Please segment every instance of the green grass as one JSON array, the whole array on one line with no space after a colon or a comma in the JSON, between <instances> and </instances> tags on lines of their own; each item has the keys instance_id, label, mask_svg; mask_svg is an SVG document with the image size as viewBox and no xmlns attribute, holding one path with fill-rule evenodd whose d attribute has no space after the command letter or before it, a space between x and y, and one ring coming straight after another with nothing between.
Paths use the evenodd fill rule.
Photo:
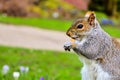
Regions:
<instances>
[{"instance_id":1,"label":"green grass","mask_svg":"<svg viewBox=\"0 0 120 80\"><path fill-rule=\"evenodd\" d=\"M95 12L96 15L98 20L100 20L104 18L108 18L108 17L105 13L99 12Z\"/></svg>"},{"instance_id":2,"label":"green grass","mask_svg":"<svg viewBox=\"0 0 120 80\"><path fill-rule=\"evenodd\" d=\"M20 25L25 25L32 26L40 28L48 29L53 30L63 31L67 31L67 29L71 26L72 22L73 21L68 20L64 20L52 19L38 18L25 18L11 17L5 16L7 17L5 17L1 15L0 18L0 22L3 23L13 24ZM104 30L110 34L111 36L116 37L120 37L120 31L119 30L120 28L118 28L114 26L110 27L112 26L109 26L105 27L107 26L102 26ZM101 19L102 18L107 16L101 13L97 13L98 18L100 18L101 15Z\"/></svg>"},{"instance_id":3,"label":"green grass","mask_svg":"<svg viewBox=\"0 0 120 80\"><path fill-rule=\"evenodd\" d=\"M109 34L114 37L116 37L120 38L120 28L115 28L115 26L107 27L109 26L104 26L103 29Z\"/></svg>"},{"instance_id":4,"label":"green grass","mask_svg":"<svg viewBox=\"0 0 120 80\"><path fill-rule=\"evenodd\" d=\"M7 16L5 17L1 15L0 18L0 22L3 23L9 23L7 24L11 23L9 24L23 25L33 26L36 27L41 28L54 30L65 31L69 28L67 27L70 27L71 23L71 21L67 20L69 21L65 20L52 19L40 18L26 18L12 17Z\"/></svg>"},{"instance_id":5,"label":"green grass","mask_svg":"<svg viewBox=\"0 0 120 80\"><path fill-rule=\"evenodd\" d=\"M0 46L0 72L1 70L3 65L8 64L10 66L10 70L8 74L5 76L4 76L0 74L0 80L13 80L12 73L15 71L20 71L19 68L21 66L28 66L30 69L28 73L24 75L21 74L20 79L18 80L39 80L39 79L42 75L45 79L46 80L80 80L81 76L80 75L80 69L82 65L78 59L78 56L74 54L72 54L65 52L48 51L44 50L34 50L30 49L16 48L12 48L8 47ZM48 79L46 79L46 74L48 77Z\"/></svg>"}]
</instances>

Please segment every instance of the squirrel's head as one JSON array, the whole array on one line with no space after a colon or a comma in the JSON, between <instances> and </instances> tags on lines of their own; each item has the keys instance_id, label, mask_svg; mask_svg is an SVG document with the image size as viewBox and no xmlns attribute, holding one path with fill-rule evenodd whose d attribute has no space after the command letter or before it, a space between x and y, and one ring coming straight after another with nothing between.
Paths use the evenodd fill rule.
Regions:
<instances>
[{"instance_id":1,"label":"squirrel's head","mask_svg":"<svg viewBox=\"0 0 120 80\"><path fill-rule=\"evenodd\" d=\"M82 36L84 36L90 34L91 31L95 25L95 17L96 19L95 14L93 11L88 11L85 15L85 17L83 18L79 18L76 20L75 21L72 25L68 30L66 33L68 36L74 39L79 38Z\"/></svg>"}]
</instances>

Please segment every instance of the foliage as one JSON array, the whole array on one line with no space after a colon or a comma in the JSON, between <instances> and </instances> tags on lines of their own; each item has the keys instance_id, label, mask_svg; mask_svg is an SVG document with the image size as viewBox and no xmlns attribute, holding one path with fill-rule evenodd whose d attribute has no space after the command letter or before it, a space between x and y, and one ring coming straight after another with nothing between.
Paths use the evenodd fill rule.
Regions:
<instances>
[{"instance_id":1,"label":"foliage","mask_svg":"<svg viewBox=\"0 0 120 80\"><path fill-rule=\"evenodd\" d=\"M78 58L79 57L74 54L62 52L53 51L39 50L28 49L18 48L13 48L2 46L0 46L0 55L1 53L0 60L0 72L1 70L3 65L8 64L10 68L10 71L4 77L1 73L0 76L0 80L13 80L13 79L12 75L14 71L20 72L19 71L20 66L28 66L29 68L29 72L26 74L22 74L21 72L19 80L39 80L40 77L44 77L45 79L46 80L76 80L80 80L80 69L82 65L79 60ZM46 79L47 78L49 79Z\"/></svg>"},{"instance_id":2,"label":"foliage","mask_svg":"<svg viewBox=\"0 0 120 80\"><path fill-rule=\"evenodd\" d=\"M101 11L103 12L104 10L104 0L91 0L88 8L90 9L88 10Z\"/></svg>"},{"instance_id":3,"label":"foliage","mask_svg":"<svg viewBox=\"0 0 120 80\"><path fill-rule=\"evenodd\" d=\"M63 14L70 14L69 11L73 9L73 6L67 3L63 0L20 0L22 1L18 0L0 0L0 6L1 4L0 9L0 13L5 14L11 16L27 17L50 17L52 16L54 12L58 12L60 16L61 14L63 17Z\"/></svg>"},{"instance_id":4,"label":"foliage","mask_svg":"<svg viewBox=\"0 0 120 80\"><path fill-rule=\"evenodd\" d=\"M62 0L50 0L46 1L43 5L44 6L48 7L46 8L56 9L60 6L65 9L69 10L73 8L73 6L67 3Z\"/></svg>"},{"instance_id":5,"label":"foliage","mask_svg":"<svg viewBox=\"0 0 120 80\"><path fill-rule=\"evenodd\" d=\"M30 10L34 12L36 12L40 14L40 17L48 17L46 18L50 17L48 18L53 17L54 19L53 15L56 11L57 12L59 16L57 17L60 18L64 18L69 15L70 17L69 18L73 16L70 16L73 12L70 11L75 10L73 6L74 5L71 5L67 3L63 0L46 0L41 2L38 1L37 4L38 5L34 5L30 7Z\"/></svg>"},{"instance_id":6,"label":"foliage","mask_svg":"<svg viewBox=\"0 0 120 80\"><path fill-rule=\"evenodd\" d=\"M30 5L28 0L20 0L22 1L16 0L0 0L0 6L1 4L0 9L0 13L2 13L6 14L10 16L21 16L21 17L29 15L28 14L27 6L28 7Z\"/></svg>"},{"instance_id":7,"label":"foliage","mask_svg":"<svg viewBox=\"0 0 120 80\"><path fill-rule=\"evenodd\" d=\"M120 5L120 0L118 0L117 6L119 7L117 9L120 13L120 7L119 3Z\"/></svg>"},{"instance_id":8,"label":"foliage","mask_svg":"<svg viewBox=\"0 0 120 80\"><path fill-rule=\"evenodd\" d=\"M92 10L104 12L109 16L115 17L116 15L117 17L117 10L119 10L118 4L119 6L118 2L119 4L119 0L91 0L89 5L89 9Z\"/></svg>"}]
</instances>

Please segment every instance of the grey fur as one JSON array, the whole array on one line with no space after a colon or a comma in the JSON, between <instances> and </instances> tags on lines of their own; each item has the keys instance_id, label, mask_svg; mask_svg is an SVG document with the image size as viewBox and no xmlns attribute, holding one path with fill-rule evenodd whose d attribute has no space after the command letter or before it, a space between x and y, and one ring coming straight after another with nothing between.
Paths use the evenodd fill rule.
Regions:
<instances>
[{"instance_id":1,"label":"grey fur","mask_svg":"<svg viewBox=\"0 0 120 80\"><path fill-rule=\"evenodd\" d=\"M91 30L93 31L89 34L85 36L87 40L82 44L84 45L79 44L78 43L76 47L73 47L73 49L79 56L83 55L86 58L90 60L93 60L101 66L104 71L110 74L111 78L110 80L120 80L120 47L117 47L115 43L113 42L113 38L103 30L101 28L98 22L96 20L95 27ZM98 59L101 58L105 61L102 62L99 62ZM71 44L70 45L71 47Z\"/></svg>"}]
</instances>

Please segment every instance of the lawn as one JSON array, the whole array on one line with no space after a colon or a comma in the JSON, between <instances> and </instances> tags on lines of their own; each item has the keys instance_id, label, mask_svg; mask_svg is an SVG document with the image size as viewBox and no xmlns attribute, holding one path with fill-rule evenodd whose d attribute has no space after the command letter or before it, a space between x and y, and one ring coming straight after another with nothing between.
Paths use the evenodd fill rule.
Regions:
<instances>
[{"instance_id":1,"label":"lawn","mask_svg":"<svg viewBox=\"0 0 120 80\"><path fill-rule=\"evenodd\" d=\"M116 28L111 26L112 27L107 26L102 28L104 29L104 30L111 35L111 36L120 38L120 28Z\"/></svg>"},{"instance_id":2,"label":"lawn","mask_svg":"<svg viewBox=\"0 0 120 80\"><path fill-rule=\"evenodd\" d=\"M44 77L45 79L46 80L80 80L81 76L80 75L80 69L82 65L79 60L77 55L65 52L48 51L44 50L36 50L20 48L14 48L2 46L0 46L0 70L1 72L2 70L3 65L8 64L10 68L9 72L5 75L1 75L3 74L0 72L0 80L14 80L12 76L13 72L16 71L20 72L20 66L27 66L29 67L29 71L26 73L25 74L23 73L20 74L19 80L39 80L40 77Z\"/></svg>"},{"instance_id":3,"label":"lawn","mask_svg":"<svg viewBox=\"0 0 120 80\"><path fill-rule=\"evenodd\" d=\"M47 29L61 31L67 31L67 30L71 25L73 21L69 20L64 20L54 19L40 18L23 18L15 17L11 17L0 15L0 22L3 23L11 24L22 25L34 26L35 27ZM110 34L111 36L116 37L120 37L120 30L119 32L120 28L118 28L114 26L108 26L110 25L106 26L102 26L104 30ZM96 13L98 14L99 21L101 18L107 17L106 16L100 13Z\"/></svg>"},{"instance_id":4,"label":"lawn","mask_svg":"<svg viewBox=\"0 0 120 80\"><path fill-rule=\"evenodd\" d=\"M9 23L7 24L11 23L9 24L23 25L34 26L35 27L47 29L56 30L62 31L66 31L71 24L71 21L63 20L54 19L40 18L24 18L16 17L2 16L1 14L0 18L0 22L3 23Z\"/></svg>"}]
</instances>

